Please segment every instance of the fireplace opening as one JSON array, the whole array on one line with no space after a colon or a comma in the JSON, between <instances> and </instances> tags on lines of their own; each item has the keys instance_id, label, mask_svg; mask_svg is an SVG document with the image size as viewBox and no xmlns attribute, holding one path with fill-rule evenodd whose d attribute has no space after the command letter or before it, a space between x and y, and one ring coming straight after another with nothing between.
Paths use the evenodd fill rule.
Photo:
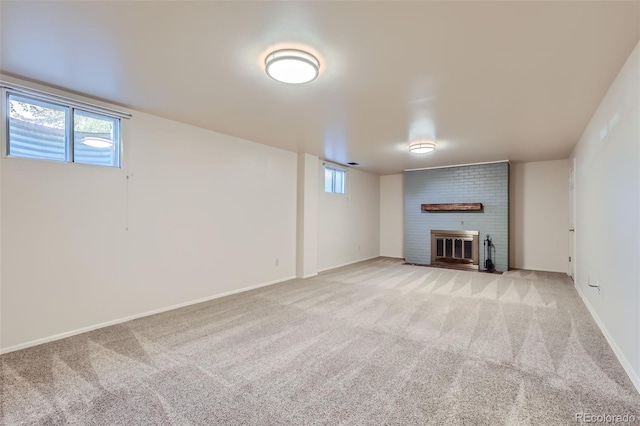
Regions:
<instances>
[{"instance_id":1,"label":"fireplace opening","mask_svg":"<svg viewBox=\"0 0 640 426\"><path fill-rule=\"evenodd\" d=\"M431 230L431 265L453 265L473 269L478 269L479 259L479 231L436 230Z\"/></svg>"}]
</instances>

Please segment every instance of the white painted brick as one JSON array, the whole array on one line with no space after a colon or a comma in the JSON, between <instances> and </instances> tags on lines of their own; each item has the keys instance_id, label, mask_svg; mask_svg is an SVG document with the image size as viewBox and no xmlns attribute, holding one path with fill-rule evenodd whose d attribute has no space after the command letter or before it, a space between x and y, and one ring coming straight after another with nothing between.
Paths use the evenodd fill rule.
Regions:
<instances>
[{"instance_id":1,"label":"white painted brick","mask_svg":"<svg viewBox=\"0 0 640 426\"><path fill-rule=\"evenodd\" d=\"M405 172L405 256L409 262L429 264L430 260L430 230L435 229L477 230L480 235L480 263L484 264L482 242L487 234L491 234L496 250L495 263L498 270L507 271L508 235L508 163L502 163L441 169ZM446 203L449 202L482 202L485 208L483 213L425 213L420 211L420 205L424 203ZM464 225L459 224L464 220Z\"/></svg>"}]
</instances>

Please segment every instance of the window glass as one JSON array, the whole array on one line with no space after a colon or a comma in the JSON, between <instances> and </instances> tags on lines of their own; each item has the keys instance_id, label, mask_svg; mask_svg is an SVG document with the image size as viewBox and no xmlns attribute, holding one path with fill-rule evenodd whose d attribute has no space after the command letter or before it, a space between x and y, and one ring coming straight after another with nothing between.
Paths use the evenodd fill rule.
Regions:
<instances>
[{"instance_id":1,"label":"window glass","mask_svg":"<svg viewBox=\"0 0 640 426\"><path fill-rule=\"evenodd\" d=\"M102 114L102 108L84 110L82 106L73 103L63 98L59 99L47 95L31 96L7 90L2 113L8 124L8 132L7 155L12 156L107 166L120 167L121 140L120 133L121 119L108 113Z\"/></svg>"},{"instance_id":2,"label":"window glass","mask_svg":"<svg viewBox=\"0 0 640 426\"><path fill-rule=\"evenodd\" d=\"M334 192L337 193L343 194L345 192L344 189L345 172L340 170L335 170L335 183Z\"/></svg>"},{"instance_id":3,"label":"window glass","mask_svg":"<svg viewBox=\"0 0 640 426\"><path fill-rule=\"evenodd\" d=\"M344 170L336 169L331 167L325 166L325 192L344 194L345 190L346 173Z\"/></svg>"},{"instance_id":4,"label":"window glass","mask_svg":"<svg viewBox=\"0 0 640 426\"><path fill-rule=\"evenodd\" d=\"M10 94L8 98L9 116L9 139L8 154L14 156L63 161L67 161L67 142L66 127L69 108L54 104Z\"/></svg>"},{"instance_id":5,"label":"window glass","mask_svg":"<svg viewBox=\"0 0 640 426\"><path fill-rule=\"evenodd\" d=\"M119 130L119 120L114 118L102 116L95 114L79 110L74 110L74 162L108 166L119 166L118 150Z\"/></svg>"},{"instance_id":6,"label":"window glass","mask_svg":"<svg viewBox=\"0 0 640 426\"><path fill-rule=\"evenodd\" d=\"M326 168L325 169L325 192L333 192L333 179L334 173L333 175L332 169Z\"/></svg>"}]
</instances>

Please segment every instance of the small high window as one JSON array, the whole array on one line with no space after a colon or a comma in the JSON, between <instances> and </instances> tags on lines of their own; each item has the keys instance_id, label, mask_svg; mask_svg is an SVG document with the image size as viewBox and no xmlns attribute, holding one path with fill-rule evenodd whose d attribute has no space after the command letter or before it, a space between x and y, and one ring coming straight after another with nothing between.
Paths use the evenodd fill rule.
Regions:
<instances>
[{"instance_id":1,"label":"small high window","mask_svg":"<svg viewBox=\"0 0 640 426\"><path fill-rule=\"evenodd\" d=\"M336 168L325 165L325 192L336 193L341 194L345 194L346 171Z\"/></svg>"},{"instance_id":2,"label":"small high window","mask_svg":"<svg viewBox=\"0 0 640 426\"><path fill-rule=\"evenodd\" d=\"M83 108L62 98L26 94L5 89L5 116L8 129L7 136L6 154L11 157L20 157L116 167L120 167L121 139L121 117L112 114L110 110L102 110L96 107Z\"/></svg>"}]
</instances>

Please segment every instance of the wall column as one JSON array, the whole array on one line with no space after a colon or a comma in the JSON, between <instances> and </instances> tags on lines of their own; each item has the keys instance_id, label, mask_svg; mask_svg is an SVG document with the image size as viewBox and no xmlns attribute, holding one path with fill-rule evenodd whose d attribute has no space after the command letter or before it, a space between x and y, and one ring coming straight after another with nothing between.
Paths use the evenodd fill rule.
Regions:
<instances>
[{"instance_id":1,"label":"wall column","mask_svg":"<svg viewBox=\"0 0 640 426\"><path fill-rule=\"evenodd\" d=\"M297 239L296 262L296 276L299 278L307 278L317 275L318 267L318 157L310 154L298 153L297 210Z\"/></svg>"}]
</instances>

